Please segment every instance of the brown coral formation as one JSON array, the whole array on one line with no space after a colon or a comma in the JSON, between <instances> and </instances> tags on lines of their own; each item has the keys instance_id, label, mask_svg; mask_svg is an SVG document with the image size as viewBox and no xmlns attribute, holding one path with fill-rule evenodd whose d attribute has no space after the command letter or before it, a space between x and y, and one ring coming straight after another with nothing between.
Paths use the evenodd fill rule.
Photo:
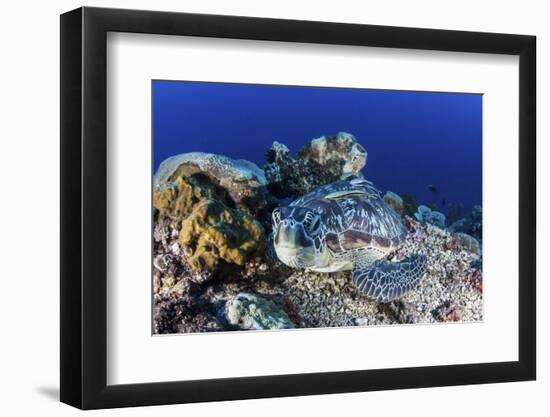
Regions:
<instances>
[{"instance_id":1,"label":"brown coral formation","mask_svg":"<svg viewBox=\"0 0 550 417\"><path fill-rule=\"evenodd\" d=\"M201 201L193 207L192 212L182 221L179 241L190 254L185 258L192 270L197 272L215 270L220 260L242 266L249 255L253 254L263 247L265 236L262 226L249 214L243 210L231 209L219 201L211 199Z\"/></svg>"},{"instance_id":2,"label":"brown coral formation","mask_svg":"<svg viewBox=\"0 0 550 417\"><path fill-rule=\"evenodd\" d=\"M153 196L153 205L157 212L157 225L165 223L167 229L172 229L171 236L174 231L178 234L178 241L169 243L166 235L164 242L172 254L177 256L181 254L182 260L187 263L192 272L211 272L215 270L221 260L242 266L249 255L253 254L263 247L265 239L263 228L247 211L228 207L223 201L223 195L207 183L201 182L195 178L181 176L172 182L166 183L157 188ZM154 259L155 267L162 271L163 267L162 263L165 258ZM158 240L162 241L162 232L159 232Z\"/></svg>"},{"instance_id":3,"label":"brown coral formation","mask_svg":"<svg viewBox=\"0 0 550 417\"><path fill-rule=\"evenodd\" d=\"M189 215L196 204L202 200L215 198L216 194L211 186L192 177L188 177L180 176L172 182L165 183L157 188L153 194L153 207L158 210L159 217L177 220L181 219Z\"/></svg>"},{"instance_id":4,"label":"brown coral formation","mask_svg":"<svg viewBox=\"0 0 550 417\"><path fill-rule=\"evenodd\" d=\"M165 184L175 181L182 176L188 178L194 177L201 178L216 188L223 190L230 200L238 206L245 207L256 206L264 196L262 187L266 185L266 179L263 170L250 161L242 160L236 160L220 155L198 152L193 152L172 156L161 163L154 177L154 187L158 188Z\"/></svg>"}]
</instances>

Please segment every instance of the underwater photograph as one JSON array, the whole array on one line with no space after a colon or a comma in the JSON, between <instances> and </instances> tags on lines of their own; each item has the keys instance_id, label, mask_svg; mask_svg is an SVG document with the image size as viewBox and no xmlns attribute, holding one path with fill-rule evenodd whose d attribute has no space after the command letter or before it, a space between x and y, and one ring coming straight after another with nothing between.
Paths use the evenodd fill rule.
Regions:
<instances>
[{"instance_id":1,"label":"underwater photograph","mask_svg":"<svg viewBox=\"0 0 550 417\"><path fill-rule=\"evenodd\" d=\"M391 325L479 322L483 320L482 227L482 95L476 94L300 86L152 80L152 147L153 151L152 206L152 333L161 334Z\"/></svg>"}]
</instances>

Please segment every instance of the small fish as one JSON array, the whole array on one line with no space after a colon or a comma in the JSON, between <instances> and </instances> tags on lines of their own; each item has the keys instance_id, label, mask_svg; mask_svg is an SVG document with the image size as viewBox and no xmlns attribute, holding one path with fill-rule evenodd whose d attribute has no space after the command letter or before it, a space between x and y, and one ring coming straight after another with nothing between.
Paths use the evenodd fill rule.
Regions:
<instances>
[{"instance_id":1,"label":"small fish","mask_svg":"<svg viewBox=\"0 0 550 417\"><path fill-rule=\"evenodd\" d=\"M442 200L442 206L445 206L446 204L446 200L444 197Z\"/></svg>"},{"instance_id":2,"label":"small fish","mask_svg":"<svg viewBox=\"0 0 550 417\"><path fill-rule=\"evenodd\" d=\"M434 185L430 184L428 185L427 186L427 190L433 193L437 193L438 191L436 187Z\"/></svg>"}]
</instances>

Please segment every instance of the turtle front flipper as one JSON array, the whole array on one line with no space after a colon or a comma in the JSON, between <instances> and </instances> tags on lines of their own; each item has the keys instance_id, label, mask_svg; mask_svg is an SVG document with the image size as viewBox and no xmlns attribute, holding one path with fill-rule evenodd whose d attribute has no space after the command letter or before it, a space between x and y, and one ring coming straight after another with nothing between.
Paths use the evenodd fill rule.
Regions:
<instances>
[{"instance_id":1,"label":"turtle front flipper","mask_svg":"<svg viewBox=\"0 0 550 417\"><path fill-rule=\"evenodd\" d=\"M353 280L358 289L363 293L379 302L388 302L399 298L407 292L415 288L426 270L426 257L422 255L415 255L398 262L376 261L374 263L362 262L361 257L357 257L354 261L353 266Z\"/></svg>"}]
</instances>

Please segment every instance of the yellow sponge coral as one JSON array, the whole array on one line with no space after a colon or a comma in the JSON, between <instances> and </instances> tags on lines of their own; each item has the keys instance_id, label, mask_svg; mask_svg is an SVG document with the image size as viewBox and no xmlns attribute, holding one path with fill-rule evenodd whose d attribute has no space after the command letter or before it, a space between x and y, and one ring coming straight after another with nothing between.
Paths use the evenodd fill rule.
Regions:
<instances>
[{"instance_id":1,"label":"yellow sponge coral","mask_svg":"<svg viewBox=\"0 0 550 417\"><path fill-rule=\"evenodd\" d=\"M166 183L156 189L153 195L153 207L159 210L160 216L175 219L180 219L190 214L195 204L202 200L215 197L215 193L212 186L199 182L196 178L180 176L173 182Z\"/></svg>"},{"instance_id":2,"label":"yellow sponge coral","mask_svg":"<svg viewBox=\"0 0 550 417\"><path fill-rule=\"evenodd\" d=\"M186 259L191 268L195 271L211 271L215 269L220 259L228 263L243 265L247 258L263 246L265 236L262 226L251 215L244 211L230 208L221 202L213 199L206 199L195 205L190 215L182 221L179 239L180 243L192 249L192 254Z\"/></svg>"},{"instance_id":3,"label":"yellow sponge coral","mask_svg":"<svg viewBox=\"0 0 550 417\"><path fill-rule=\"evenodd\" d=\"M194 272L214 271L221 260L239 265L243 265L247 258L264 246L265 235L262 226L247 211L228 207L223 201L223 196L209 183L200 181L200 178L181 176L173 181L158 186L153 195L153 207L158 210L156 221L168 220L182 226L179 232L179 241L184 247L184 260Z\"/></svg>"}]
</instances>

